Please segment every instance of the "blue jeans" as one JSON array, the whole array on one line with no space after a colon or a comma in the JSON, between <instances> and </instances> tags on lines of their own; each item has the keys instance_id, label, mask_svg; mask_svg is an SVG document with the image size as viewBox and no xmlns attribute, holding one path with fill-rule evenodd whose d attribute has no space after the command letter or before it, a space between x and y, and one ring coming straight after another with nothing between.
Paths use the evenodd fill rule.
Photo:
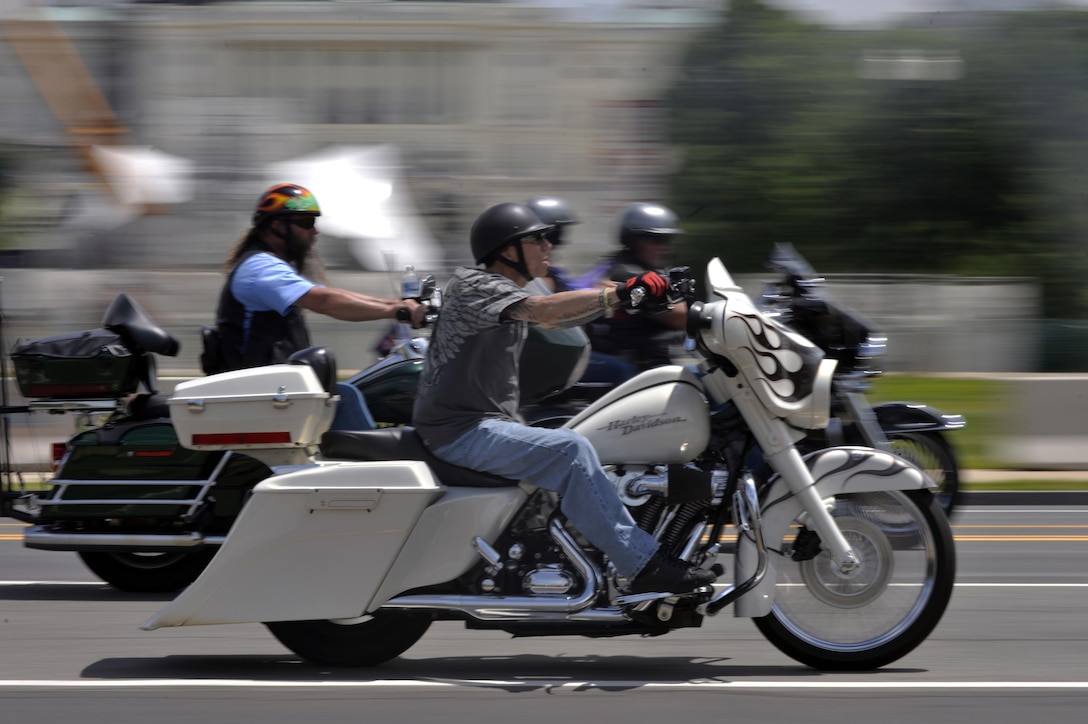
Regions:
<instances>
[{"instance_id":1,"label":"blue jeans","mask_svg":"<svg viewBox=\"0 0 1088 724\"><path fill-rule=\"evenodd\" d=\"M450 463L516 480L522 480L561 495L561 510L582 535L608 556L620 576L633 578L656 551L659 544L652 536L639 528L620 500L611 482L604 473L596 453L586 438L570 430L538 428L504 420L486 419L453 442L432 451L437 457Z\"/></svg>"}]
</instances>

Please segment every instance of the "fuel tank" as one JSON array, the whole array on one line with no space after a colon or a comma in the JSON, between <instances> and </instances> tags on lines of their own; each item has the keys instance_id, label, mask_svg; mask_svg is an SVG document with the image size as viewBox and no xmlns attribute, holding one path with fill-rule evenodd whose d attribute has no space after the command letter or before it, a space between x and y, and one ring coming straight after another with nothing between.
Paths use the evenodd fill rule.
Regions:
<instances>
[{"instance_id":1,"label":"fuel tank","mask_svg":"<svg viewBox=\"0 0 1088 724\"><path fill-rule=\"evenodd\" d=\"M700 382L693 372L681 366L671 365L646 371L625 382L595 402L569 421L565 427L572 429L589 439L603 464L664 464L683 463L692 460L706 448L710 435L709 408Z\"/></svg>"}]
</instances>

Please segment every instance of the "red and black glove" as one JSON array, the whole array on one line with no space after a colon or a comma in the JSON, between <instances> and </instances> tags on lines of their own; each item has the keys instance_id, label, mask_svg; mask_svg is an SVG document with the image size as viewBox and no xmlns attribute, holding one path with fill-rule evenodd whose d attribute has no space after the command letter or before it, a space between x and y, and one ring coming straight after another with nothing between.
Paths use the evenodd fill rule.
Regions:
<instances>
[{"instance_id":1,"label":"red and black glove","mask_svg":"<svg viewBox=\"0 0 1088 724\"><path fill-rule=\"evenodd\" d=\"M666 278L654 271L648 271L619 283L614 290L616 297L624 308L628 309L645 308L658 309L663 307L667 304L668 282Z\"/></svg>"}]
</instances>

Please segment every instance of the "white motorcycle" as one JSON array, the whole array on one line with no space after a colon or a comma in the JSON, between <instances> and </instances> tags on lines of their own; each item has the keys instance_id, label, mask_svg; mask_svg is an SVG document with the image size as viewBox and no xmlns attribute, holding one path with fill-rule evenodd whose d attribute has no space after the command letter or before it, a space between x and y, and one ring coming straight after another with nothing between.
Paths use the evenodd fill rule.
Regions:
<instances>
[{"instance_id":1,"label":"white motorcycle","mask_svg":"<svg viewBox=\"0 0 1088 724\"><path fill-rule=\"evenodd\" d=\"M956 557L950 528L923 472L896 455L865 447L834 447L802 456L793 444L828 422L830 385L836 364L806 339L762 315L716 258L707 268L710 302L690 304L689 330L703 359L697 370L673 365L647 371L611 391L565 424L590 439L636 521L674 555L717 571L721 581L687 595L626 592L606 558L566 523L554 496L525 481L505 480L444 464L425 452L411 428L325 433L330 405L304 366L276 366L215 375L180 386L171 401L181 443L199 448L218 444L249 445L254 455L268 455L278 474L259 483L215 558L196 581L141 627L148 630L171 626L259 622L296 655L326 666L372 666L394 658L416 643L434 620L462 620L469 629L497 629L516 635L660 635L674 629L697 627L732 603L735 616L750 617L772 645L804 664L827 670L869 670L895 661L918 646L938 623L951 597ZM320 454L306 458L306 448L320 436Z\"/></svg>"}]
</instances>

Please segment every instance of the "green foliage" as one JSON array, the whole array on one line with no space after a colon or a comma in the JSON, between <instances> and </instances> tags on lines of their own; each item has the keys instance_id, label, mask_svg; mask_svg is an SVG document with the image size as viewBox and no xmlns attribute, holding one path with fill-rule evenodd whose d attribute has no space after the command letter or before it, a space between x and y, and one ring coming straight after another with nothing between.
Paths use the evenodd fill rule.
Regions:
<instances>
[{"instance_id":1,"label":"green foliage","mask_svg":"<svg viewBox=\"0 0 1088 724\"><path fill-rule=\"evenodd\" d=\"M1007 415L1011 404L1009 383L1000 380L981 378L921 376L916 375L887 375L879 378L868 396L871 402L910 401L924 403L945 413L964 415L968 427L948 434L948 440L954 447L963 468L1006 468L1011 462L999 458L991 442L1002 430L1001 420Z\"/></svg>"},{"instance_id":2,"label":"green foliage","mask_svg":"<svg viewBox=\"0 0 1088 724\"><path fill-rule=\"evenodd\" d=\"M15 165L14 153L5 145L0 142L0 248L5 248L8 244L6 229L6 213L4 201L7 196L7 192L15 185L13 176Z\"/></svg>"},{"instance_id":3,"label":"green foliage","mask_svg":"<svg viewBox=\"0 0 1088 724\"><path fill-rule=\"evenodd\" d=\"M822 272L897 272L980 275L1030 275L1042 280L1046 316L1088 318L1088 298L1083 280L1088 274L1088 90L1088 12L1029 12L971 16L973 24L844 33L805 23L755 0L732 0L725 20L691 45L683 64L683 79L672 92L671 140L684 151L684 162L672 182L671 201L689 231L678 251L682 261L698 268L717 254L736 272L760 272L770 249L777 242L792 242ZM962 72L952 80L873 78L866 59L895 59L905 48L911 56L957 63Z\"/></svg>"}]
</instances>

